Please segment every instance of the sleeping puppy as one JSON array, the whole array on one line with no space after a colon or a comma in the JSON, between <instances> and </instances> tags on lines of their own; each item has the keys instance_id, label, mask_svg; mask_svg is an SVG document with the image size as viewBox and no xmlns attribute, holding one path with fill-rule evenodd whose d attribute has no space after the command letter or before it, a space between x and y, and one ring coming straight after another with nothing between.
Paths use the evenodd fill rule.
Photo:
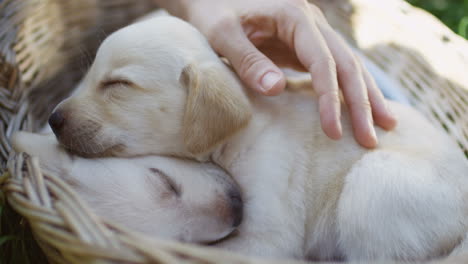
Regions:
<instances>
[{"instance_id":1,"label":"sleeping puppy","mask_svg":"<svg viewBox=\"0 0 468 264\"><path fill-rule=\"evenodd\" d=\"M17 152L25 152L39 158L43 172L61 175L93 210L98 215L104 219L124 226L132 230L156 237L195 243L210 243L226 237L240 224L242 217L242 202L238 186L225 171L210 163L199 163L187 160L157 156L140 157L131 159L115 158L87 159L68 154L58 143L53 134L43 135L24 132L19 132L12 137L12 145Z\"/></svg>"},{"instance_id":2,"label":"sleeping puppy","mask_svg":"<svg viewBox=\"0 0 468 264\"><path fill-rule=\"evenodd\" d=\"M128 157L151 154L171 155L202 160L211 160L228 171L240 185L244 196L244 218L237 236L222 242L220 246L247 254L274 257L289 257L328 260L367 260L372 259L423 260L447 254L458 244L468 230L468 163L459 149L448 137L434 127L421 115L408 107L393 103L389 106L399 119L398 127L389 132L376 128L380 146L372 150L361 148L354 140L347 110L343 109L342 117L344 136L339 142L331 140L321 131L316 97L310 92L287 91L276 97L267 97L255 94L245 87L209 46L205 38L192 26L176 18L160 17L133 24L114 33L103 42L89 71L80 86L77 94L59 105L48 120L61 144L77 154L90 157L111 156Z\"/></svg>"}]
</instances>

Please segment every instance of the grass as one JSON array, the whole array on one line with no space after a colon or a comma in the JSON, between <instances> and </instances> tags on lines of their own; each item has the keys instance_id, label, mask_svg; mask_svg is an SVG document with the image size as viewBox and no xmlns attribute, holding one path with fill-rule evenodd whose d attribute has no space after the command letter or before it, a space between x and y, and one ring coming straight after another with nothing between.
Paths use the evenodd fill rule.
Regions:
<instances>
[{"instance_id":1,"label":"grass","mask_svg":"<svg viewBox=\"0 0 468 264\"><path fill-rule=\"evenodd\" d=\"M5 202L4 197L0 191L0 264L37 264L46 263L45 258L34 241L29 228L25 221L8 206ZM411 4L425 9L436 16L455 32L466 39L468 38L468 0L406 0Z\"/></svg>"},{"instance_id":2,"label":"grass","mask_svg":"<svg viewBox=\"0 0 468 264\"><path fill-rule=\"evenodd\" d=\"M406 0L411 4L424 9L431 13L437 17L456 33L468 40L468 0Z\"/></svg>"}]
</instances>

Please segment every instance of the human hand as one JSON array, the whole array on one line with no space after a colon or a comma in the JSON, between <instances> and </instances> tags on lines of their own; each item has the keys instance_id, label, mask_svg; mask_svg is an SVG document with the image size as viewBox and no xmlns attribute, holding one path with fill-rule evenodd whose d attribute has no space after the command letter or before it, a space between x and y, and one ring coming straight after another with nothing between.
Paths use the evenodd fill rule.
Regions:
<instances>
[{"instance_id":1,"label":"human hand","mask_svg":"<svg viewBox=\"0 0 468 264\"><path fill-rule=\"evenodd\" d=\"M396 119L389 110L386 102L371 76L358 60L345 42L329 25L319 8L303 0L239 0L235 1L225 0L174 0L167 4L160 4L174 14L190 22L204 34L216 52L228 59L239 76L249 87L265 95L277 95L283 91L286 84L285 77L279 67L289 67L310 72L312 76L312 83L319 99L319 110L322 128L327 136L333 139L339 139L342 135L340 112L339 86L342 90L345 102L350 110L355 139L364 147L373 148L377 143L373 122L385 129L392 129L396 124Z\"/></svg>"}]
</instances>

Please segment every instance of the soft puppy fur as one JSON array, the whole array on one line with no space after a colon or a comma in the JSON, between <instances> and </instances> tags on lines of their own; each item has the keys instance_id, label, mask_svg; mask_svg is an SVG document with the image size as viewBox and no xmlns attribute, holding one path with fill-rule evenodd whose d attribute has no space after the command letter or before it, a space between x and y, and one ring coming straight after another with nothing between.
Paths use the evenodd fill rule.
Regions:
<instances>
[{"instance_id":1,"label":"soft puppy fur","mask_svg":"<svg viewBox=\"0 0 468 264\"><path fill-rule=\"evenodd\" d=\"M128 159L116 158L87 159L69 154L59 145L53 134L43 135L24 132L17 132L12 139L13 148L18 152L25 152L38 158L43 172L62 176L79 195L96 213L104 219L144 234L161 238L197 243L209 243L223 238L229 234L240 224L242 217L242 203L239 187L225 171L212 164L159 156L151 156Z\"/></svg>"},{"instance_id":2,"label":"soft puppy fur","mask_svg":"<svg viewBox=\"0 0 468 264\"><path fill-rule=\"evenodd\" d=\"M372 259L423 260L447 254L463 239L468 229L468 163L459 149L446 135L434 127L421 115L411 108L394 103L388 104L399 120L398 127L389 132L376 128L380 146L374 150L363 149L354 141L347 111L343 108L342 117L344 136L340 141L329 140L321 130L317 108L317 98L310 92L287 91L276 97L266 97L250 92L218 57L205 39L194 27L174 17L159 17L130 25L109 36L100 47L94 62L76 94L58 106L49 121L59 141L73 152L86 156L115 156L128 157L151 154L173 155L201 160L211 160L228 171L241 186L244 196L244 219L238 235L221 243L221 247L253 255L331 260L367 260Z\"/></svg>"}]
</instances>

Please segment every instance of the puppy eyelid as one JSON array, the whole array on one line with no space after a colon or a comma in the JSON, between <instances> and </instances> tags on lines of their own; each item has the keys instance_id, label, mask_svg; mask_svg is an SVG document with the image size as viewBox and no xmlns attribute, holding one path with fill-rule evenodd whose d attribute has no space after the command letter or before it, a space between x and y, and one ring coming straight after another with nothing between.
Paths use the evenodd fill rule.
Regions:
<instances>
[{"instance_id":1,"label":"puppy eyelid","mask_svg":"<svg viewBox=\"0 0 468 264\"><path fill-rule=\"evenodd\" d=\"M171 191L178 197L182 196L181 195L181 190L179 186L166 174L160 170L155 168L150 168L150 171L155 174L161 177L164 182Z\"/></svg>"},{"instance_id":2,"label":"puppy eyelid","mask_svg":"<svg viewBox=\"0 0 468 264\"><path fill-rule=\"evenodd\" d=\"M133 83L129 81L124 79L108 79L101 82L100 87L106 89L106 88L110 88L117 85L131 86L132 84Z\"/></svg>"}]
</instances>

